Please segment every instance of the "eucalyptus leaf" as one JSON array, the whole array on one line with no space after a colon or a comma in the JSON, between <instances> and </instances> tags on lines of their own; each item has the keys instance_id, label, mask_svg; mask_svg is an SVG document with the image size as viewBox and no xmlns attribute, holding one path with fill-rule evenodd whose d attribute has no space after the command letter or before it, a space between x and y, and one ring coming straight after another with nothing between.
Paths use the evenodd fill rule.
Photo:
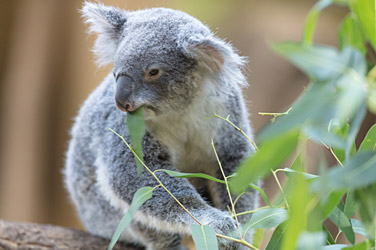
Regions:
<instances>
[{"instance_id":1,"label":"eucalyptus leaf","mask_svg":"<svg viewBox=\"0 0 376 250\"><path fill-rule=\"evenodd\" d=\"M339 30L339 44L341 48L343 48L347 46L351 46L357 49L363 53L361 54L365 54L366 50L364 36L363 36L359 21L356 18L353 14L349 14L343 21Z\"/></svg>"},{"instance_id":2,"label":"eucalyptus leaf","mask_svg":"<svg viewBox=\"0 0 376 250\"><path fill-rule=\"evenodd\" d=\"M307 209L310 198L308 187L305 177L301 174L296 174L290 181L295 184L293 189L287 195L287 200L290 208L289 213L289 219L287 223L285 235L283 240L282 249L287 250L296 249L297 242L300 234L306 229L306 224L308 216L308 209Z\"/></svg>"},{"instance_id":3,"label":"eucalyptus leaf","mask_svg":"<svg viewBox=\"0 0 376 250\"><path fill-rule=\"evenodd\" d=\"M191 177L201 178L213 181L224 184L226 182L223 180L221 180L209 175L201 173L185 173L168 170L164 169L161 169L157 171L162 171L173 177L182 178L193 178Z\"/></svg>"},{"instance_id":4,"label":"eucalyptus leaf","mask_svg":"<svg viewBox=\"0 0 376 250\"><path fill-rule=\"evenodd\" d=\"M345 163L344 167L338 166L330 169L328 173L328 178L330 181L328 184L328 188L334 190L341 190L350 188L353 189L361 188L376 182L376 154L372 152L362 152L355 156ZM320 182L316 185L323 185Z\"/></svg>"},{"instance_id":5,"label":"eucalyptus leaf","mask_svg":"<svg viewBox=\"0 0 376 250\"><path fill-rule=\"evenodd\" d=\"M111 239L111 241L108 247L108 250L114 249L113 248L120 237L121 234L129 224L132 220L136 212L142 205L144 203L149 199L152 197L152 193L154 189L155 188L149 187L142 187L135 193L130 206L126 214L124 215L115 231Z\"/></svg>"},{"instance_id":6,"label":"eucalyptus leaf","mask_svg":"<svg viewBox=\"0 0 376 250\"><path fill-rule=\"evenodd\" d=\"M312 44L315 29L317 21L318 18L321 11L325 8L329 6L332 2L331 0L319 0L310 11L306 19L304 28L303 43L308 45Z\"/></svg>"},{"instance_id":7,"label":"eucalyptus leaf","mask_svg":"<svg viewBox=\"0 0 376 250\"><path fill-rule=\"evenodd\" d=\"M237 174L229 180L231 190L235 193L239 193L243 191L249 187L249 184L264 176L274 169L281 165L291 154L295 149L298 142L299 131L293 130L288 133L281 135L263 143L259 148L259 150L247 159L240 165L236 171ZM269 157L272 155L274 157Z\"/></svg>"},{"instance_id":8,"label":"eucalyptus leaf","mask_svg":"<svg viewBox=\"0 0 376 250\"><path fill-rule=\"evenodd\" d=\"M281 170L282 171L289 177L291 176L291 173L296 173L294 174L300 173L298 174L303 174L303 176L304 176L306 180L311 180L319 178L319 176L317 175L306 173L307 172L296 171L292 169L288 168L283 168L285 169Z\"/></svg>"},{"instance_id":9,"label":"eucalyptus leaf","mask_svg":"<svg viewBox=\"0 0 376 250\"><path fill-rule=\"evenodd\" d=\"M261 228L265 229L274 227L285 221L288 217L288 213L286 209L278 208L265 208L267 209L262 209L258 211L253 214L250 221L245 225L246 231L250 229L254 229Z\"/></svg>"},{"instance_id":10,"label":"eucalyptus leaf","mask_svg":"<svg viewBox=\"0 0 376 250\"><path fill-rule=\"evenodd\" d=\"M346 200L344 208L344 214L345 214L347 218L351 218L351 217L354 213L356 209L356 206L354 192L351 190L350 189L347 193Z\"/></svg>"},{"instance_id":11,"label":"eucalyptus leaf","mask_svg":"<svg viewBox=\"0 0 376 250\"><path fill-rule=\"evenodd\" d=\"M374 124L368 131L359 148L359 152L368 151L376 151L376 124Z\"/></svg>"},{"instance_id":12,"label":"eucalyptus leaf","mask_svg":"<svg viewBox=\"0 0 376 250\"><path fill-rule=\"evenodd\" d=\"M368 238L369 236L368 232L367 231L362 222L356 219L350 219L351 221L352 226L354 233L360 234Z\"/></svg>"},{"instance_id":13,"label":"eucalyptus leaf","mask_svg":"<svg viewBox=\"0 0 376 250\"><path fill-rule=\"evenodd\" d=\"M324 232L303 232L299 237L297 246L297 250L321 250L322 246L326 245L325 244L325 242L326 236Z\"/></svg>"},{"instance_id":14,"label":"eucalyptus leaf","mask_svg":"<svg viewBox=\"0 0 376 250\"><path fill-rule=\"evenodd\" d=\"M353 229L349 219L346 216L339 208L335 207L329 216L330 220L341 230L349 241L349 243L350 241L353 245L355 241L355 237Z\"/></svg>"},{"instance_id":15,"label":"eucalyptus leaf","mask_svg":"<svg viewBox=\"0 0 376 250\"><path fill-rule=\"evenodd\" d=\"M138 157L143 161L143 152L142 145L143 139L145 132L145 127L144 116L143 112L144 108L142 107L133 112L128 112L126 118L126 122L128 129L131 142L132 148ZM141 162L135 157L137 167L139 176L142 174L143 166Z\"/></svg>"},{"instance_id":16,"label":"eucalyptus leaf","mask_svg":"<svg viewBox=\"0 0 376 250\"><path fill-rule=\"evenodd\" d=\"M340 250L346 248L344 247L348 247L348 245L342 244L332 244L334 245L330 245L321 247L321 250Z\"/></svg>"},{"instance_id":17,"label":"eucalyptus leaf","mask_svg":"<svg viewBox=\"0 0 376 250\"><path fill-rule=\"evenodd\" d=\"M286 229L286 222L280 224L274 231L270 240L265 250L280 250L281 248L282 242Z\"/></svg>"},{"instance_id":18,"label":"eucalyptus leaf","mask_svg":"<svg viewBox=\"0 0 376 250\"><path fill-rule=\"evenodd\" d=\"M215 231L210 226L206 225L199 225L193 224L189 227L191 228L192 237L194 241L197 250L218 250L218 244Z\"/></svg>"},{"instance_id":19,"label":"eucalyptus leaf","mask_svg":"<svg viewBox=\"0 0 376 250\"><path fill-rule=\"evenodd\" d=\"M376 49L376 27L375 29L376 24L375 5L375 1L373 0L350 0L350 6L353 13L355 13L363 28L363 30L374 49Z\"/></svg>"}]
</instances>

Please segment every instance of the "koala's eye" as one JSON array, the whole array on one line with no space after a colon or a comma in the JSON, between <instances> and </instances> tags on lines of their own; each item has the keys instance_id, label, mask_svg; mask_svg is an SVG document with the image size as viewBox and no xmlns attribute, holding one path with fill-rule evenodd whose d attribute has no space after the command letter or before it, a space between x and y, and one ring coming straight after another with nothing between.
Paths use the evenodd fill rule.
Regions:
<instances>
[{"instance_id":1,"label":"koala's eye","mask_svg":"<svg viewBox=\"0 0 376 250\"><path fill-rule=\"evenodd\" d=\"M162 68L151 67L151 68L147 70L144 77L146 81L151 82L155 81L156 80L161 76L163 72Z\"/></svg>"},{"instance_id":2,"label":"koala's eye","mask_svg":"<svg viewBox=\"0 0 376 250\"><path fill-rule=\"evenodd\" d=\"M148 75L150 76L154 76L159 74L159 69L151 69L150 71L149 69Z\"/></svg>"}]
</instances>

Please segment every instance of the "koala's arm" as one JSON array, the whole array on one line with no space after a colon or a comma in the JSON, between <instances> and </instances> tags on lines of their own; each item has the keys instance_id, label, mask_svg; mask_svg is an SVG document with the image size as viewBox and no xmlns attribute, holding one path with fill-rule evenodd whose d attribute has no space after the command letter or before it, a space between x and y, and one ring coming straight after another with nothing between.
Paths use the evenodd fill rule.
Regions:
<instances>
[{"instance_id":1,"label":"koala's arm","mask_svg":"<svg viewBox=\"0 0 376 250\"><path fill-rule=\"evenodd\" d=\"M122 141L120 138L113 134L108 133L103 141L102 164L100 172L107 176L108 185L112 190L106 193L113 197L107 197L115 201L110 203L115 204L116 200L120 200L127 204L131 203L134 193L140 188L144 186L154 187L159 185L155 178L148 172L144 169L141 177L138 176L136 164L132 153ZM228 214L208 205L190 183L187 179L183 179L172 177L163 172L156 172L156 174L165 186L184 206L189 211L202 223L211 225L217 233L228 234L235 229L235 224L233 219ZM153 197L145 203L137 213L134 219L143 224L154 227L159 230L176 233L190 234L190 224L196 223L161 186L153 191ZM146 133L144 140L144 163L153 171L160 169L166 169L176 171L171 165L163 148L149 133Z\"/></svg>"}]
</instances>

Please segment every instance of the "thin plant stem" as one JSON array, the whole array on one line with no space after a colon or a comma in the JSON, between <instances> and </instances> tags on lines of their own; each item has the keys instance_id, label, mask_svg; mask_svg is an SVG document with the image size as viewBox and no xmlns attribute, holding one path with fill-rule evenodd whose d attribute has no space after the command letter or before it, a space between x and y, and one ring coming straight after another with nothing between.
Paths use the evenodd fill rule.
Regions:
<instances>
[{"instance_id":1,"label":"thin plant stem","mask_svg":"<svg viewBox=\"0 0 376 250\"><path fill-rule=\"evenodd\" d=\"M141 163L150 174L156 179L159 184L157 187L160 186L177 202L180 207L182 207L185 212L189 215L201 226L203 225L200 221L191 214L184 206L164 185L155 174L154 172L149 169L146 165L139 157L133 149L127 142L123 136L119 134L115 131L113 129L109 128L109 130L122 139L122 140L131 151L133 153L137 160L139 160ZM247 242L243 239L238 239L220 234L216 233L216 237L231 240L246 246L254 250L260 250Z\"/></svg>"},{"instance_id":2,"label":"thin plant stem","mask_svg":"<svg viewBox=\"0 0 376 250\"><path fill-rule=\"evenodd\" d=\"M266 209L271 207L267 206L263 206L265 207L261 207L256 209L243 212L235 214L237 215L235 216L240 216L250 214L252 214L260 210Z\"/></svg>"},{"instance_id":3,"label":"thin plant stem","mask_svg":"<svg viewBox=\"0 0 376 250\"><path fill-rule=\"evenodd\" d=\"M282 194L283 198L284 199L287 210L290 211L288 203L282 187L277 176L275 171L271 170L272 173L279 188Z\"/></svg>"},{"instance_id":4,"label":"thin plant stem","mask_svg":"<svg viewBox=\"0 0 376 250\"><path fill-rule=\"evenodd\" d=\"M248 247L254 250L259 250L258 248L249 243L243 239L238 239L231 237L219 234L216 234L217 237L225 239L234 241L235 242L239 243Z\"/></svg>"},{"instance_id":5,"label":"thin plant stem","mask_svg":"<svg viewBox=\"0 0 376 250\"><path fill-rule=\"evenodd\" d=\"M240 226L239 222L237 218L234 204L232 200L231 194L229 188L227 177L224 172L216 150L215 148L213 139L211 139L211 144L213 149L222 174L225 182L226 188L229 198L231 206L232 214L234 214L234 218L235 218L240 235L242 235Z\"/></svg>"},{"instance_id":6,"label":"thin plant stem","mask_svg":"<svg viewBox=\"0 0 376 250\"><path fill-rule=\"evenodd\" d=\"M334 240L335 243L337 243L338 238L342 231L339 231Z\"/></svg>"},{"instance_id":7,"label":"thin plant stem","mask_svg":"<svg viewBox=\"0 0 376 250\"><path fill-rule=\"evenodd\" d=\"M254 147L256 150L257 152L258 150L258 148L256 144L253 139L250 138L241 128L237 126L232 122L229 120L229 116L225 118L216 114L215 112L213 116L217 118L221 119L227 122L231 125L237 130L241 132Z\"/></svg>"},{"instance_id":8,"label":"thin plant stem","mask_svg":"<svg viewBox=\"0 0 376 250\"><path fill-rule=\"evenodd\" d=\"M111 131L115 134L122 139L123 143L124 142L134 155L141 163L147 170L157 181L164 190L178 203L178 205L182 207L199 225L203 225L200 221L191 214L183 205L164 185L155 174L153 171L151 171L139 157L135 152L131 146L126 141L123 136L120 135L116 132L110 128L110 132Z\"/></svg>"}]
</instances>

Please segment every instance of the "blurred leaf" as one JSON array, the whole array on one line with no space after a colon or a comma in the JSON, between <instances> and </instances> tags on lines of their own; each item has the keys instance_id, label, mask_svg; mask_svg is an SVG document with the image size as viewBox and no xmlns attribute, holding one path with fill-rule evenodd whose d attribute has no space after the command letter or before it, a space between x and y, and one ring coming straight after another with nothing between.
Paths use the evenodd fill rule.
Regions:
<instances>
[{"instance_id":1,"label":"blurred leaf","mask_svg":"<svg viewBox=\"0 0 376 250\"><path fill-rule=\"evenodd\" d=\"M343 250L367 250L371 249L370 246L370 244L366 241L364 241L360 243L352 246L348 246L344 248L341 249Z\"/></svg>"},{"instance_id":2,"label":"blurred leaf","mask_svg":"<svg viewBox=\"0 0 376 250\"><path fill-rule=\"evenodd\" d=\"M218 245L215 231L210 226L206 225L200 225L192 224L191 227L192 237L196 246L197 250L214 250L218 249Z\"/></svg>"},{"instance_id":3,"label":"blurred leaf","mask_svg":"<svg viewBox=\"0 0 376 250\"><path fill-rule=\"evenodd\" d=\"M355 241L355 236L350 221L345 215L339 208L335 207L329 216L330 220L343 232L348 240L349 240L353 245Z\"/></svg>"},{"instance_id":4,"label":"blurred leaf","mask_svg":"<svg viewBox=\"0 0 376 250\"><path fill-rule=\"evenodd\" d=\"M344 214L345 214L347 218L351 218L351 217L354 213L356 209L356 207L354 193L353 191L349 190L347 193L346 200L344 208Z\"/></svg>"},{"instance_id":5,"label":"blurred leaf","mask_svg":"<svg viewBox=\"0 0 376 250\"><path fill-rule=\"evenodd\" d=\"M143 112L144 108L142 107L133 112L128 112L126 117L127 121L127 125L130 137L132 148L139 158L143 161L143 153L142 146L143 138L145 133L145 129L144 116ZM135 158L135 159L137 166L139 177L142 173L143 167L142 163Z\"/></svg>"},{"instance_id":6,"label":"blurred leaf","mask_svg":"<svg viewBox=\"0 0 376 250\"><path fill-rule=\"evenodd\" d=\"M328 174L328 178L331 182L327 184L329 189L338 190L350 188L353 189L361 188L376 182L376 154L371 152L362 152L355 156L345 163L344 167L338 166L330 169ZM322 185L322 183L318 182L318 185Z\"/></svg>"},{"instance_id":7,"label":"blurred leaf","mask_svg":"<svg viewBox=\"0 0 376 250\"><path fill-rule=\"evenodd\" d=\"M345 192L343 191L333 191L335 192L331 192L328 196L328 198L322 207L322 219L326 219L333 210L341 200Z\"/></svg>"},{"instance_id":8,"label":"blurred leaf","mask_svg":"<svg viewBox=\"0 0 376 250\"><path fill-rule=\"evenodd\" d=\"M326 234L326 236L328 244L335 244L335 241L333 237L327 227L323 224L322 225L323 229Z\"/></svg>"},{"instance_id":9,"label":"blurred leaf","mask_svg":"<svg viewBox=\"0 0 376 250\"><path fill-rule=\"evenodd\" d=\"M333 244L335 245L324 246L320 249L323 250L340 250L346 247L348 247L348 245L342 244Z\"/></svg>"},{"instance_id":10,"label":"blurred leaf","mask_svg":"<svg viewBox=\"0 0 376 250\"><path fill-rule=\"evenodd\" d=\"M366 86L366 83L364 75L353 73L355 74L344 74L336 83L339 95L336 104L337 109L336 116L341 125L354 117L352 124L351 122L350 130L348 135L350 140L353 139L352 134L352 128L357 132L360 126L358 123L362 121L364 116L362 113L365 112L365 108L366 94L365 90ZM347 150L350 150L352 144L351 142L348 146Z\"/></svg>"},{"instance_id":11,"label":"blurred leaf","mask_svg":"<svg viewBox=\"0 0 376 250\"><path fill-rule=\"evenodd\" d=\"M289 213L289 219L287 223L285 235L283 240L282 249L287 250L295 249L299 235L305 230L308 213L307 209L310 198L309 197L307 182L305 180L304 176L300 174L296 174L290 181L295 184L295 187L287 197L288 203L290 208Z\"/></svg>"},{"instance_id":12,"label":"blurred leaf","mask_svg":"<svg viewBox=\"0 0 376 250\"><path fill-rule=\"evenodd\" d=\"M253 228L255 229L260 228L271 228L276 226L285 221L288 217L288 213L286 209L278 208L267 208L258 211L253 214L250 221L245 225L246 231Z\"/></svg>"},{"instance_id":13,"label":"blurred leaf","mask_svg":"<svg viewBox=\"0 0 376 250\"><path fill-rule=\"evenodd\" d=\"M304 171L303 162L302 156L302 152L300 152L296 158L291 166L290 170L291 169L297 171Z\"/></svg>"},{"instance_id":14,"label":"blurred leaf","mask_svg":"<svg viewBox=\"0 0 376 250\"><path fill-rule=\"evenodd\" d=\"M152 197L152 193L154 189L155 188L149 187L142 187L135 193L130 206L126 214L124 215L115 231L111 239L111 241L108 248L110 250L114 247L119 238L121 234L129 224L132 220L136 212L141 206L145 202Z\"/></svg>"},{"instance_id":15,"label":"blurred leaf","mask_svg":"<svg viewBox=\"0 0 376 250\"><path fill-rule=\"evenodd\" d=\"M368 239L373 240L375 240L376 234L376 201L375 197L376 191L376 184L374 184L369 186L355 191L355 199L357 203L358 207L358 213L364 226L366 229L370 238Z\"/></svg>"},{"instance_id":16,"label":"blurred leaf","mask_svg":"<svg viewBox=\"0 0 376 250\"><path fill-rule=\"evenodd\" d=\"M345 140L346 140L350 127L351 126L347 123L341 126L338 120L332 120L330 124L329 130L333 132L331 133L336 133L337 135ZM333 147L333 151L335 155L342 164L345 160L345 148L341 148ZM354 154L356 153L355 142L353 144L351 153Z\"/></svg>"},{"instance_id":17,"label":"blurred leaf","mask_svg":"<svg viewBox=\"0 0 376 250\"><path fill-rule=\"evenodd\" d=\"M324 232L303 232L299 237L297 247L298 250L321 250L321 247L325 245L325 242L326 236Z\"/></svg>"},{"instance_id":18,"label":"blurred leaf","mask_svg":"<svg viewBox=\"0 0 376 250\"><path fill-rule=\"evenodd\" d=\"M303 43L307 45L308 45L312 44L313 40L314 33L317 21L318 18L321 11L322 10L327 7L333 2L329 0L319 0L310 11L306 19L305 23L303 39Z\"/></svg>"},{"instance_id":19,"label":"blurred leaf","mask_svg":"<svg viewBox=\"0 0 376 250\"><path fill-rule=\"evenodd\" d=\"M253 240L252 242L254 247L259 248L260 248L261 245L263 240L263 229L259 228L257 230L256 228L254 235Z\"/></svg>"},{"instance_id":20,"label":"blurred leaf","mask_svg":"<svg viewBox=\"0 0 376 250\"><path fill-rule=\"evenodd\" d=\"M368 131L359 148L359 152L368 151L375 151L376 149L376 124L374 124Z\"/></svg>"},{"instance_id":21,"label":"blurred leaf","mask_svg":"<svg viewBox=\"0 0 376 250\"><path fill-rule=\"evenodd\" d=\"M282 240L286 230L286 222L280 224L275 230L265 250L281 250Z\"/></svg>"},{"instance_id":22,"label":"blurred leaf","mask_svg":"<svg viewBox=\"0 0 376 250\"><path fill-rule=\"evenodd\" d=\"M358 220L354 219L351 219L351 223L353 228L353 231L358 234L360 234L368 238L369 237L367 231L364 226L362 222Z\"/></svg>"},{"instance_id":23,"label":"blurred leaf","mask_svg":"<svg viewBox=\"0 0 376 250\"><path fill-rule=\"evenodd\" d=\"M258 191L267 205L271 207L272 207L272 206L266 194L263 189L255 185L251 184L250 187Z\"/></svg>"},{"instance_id":24,"label":"blurred leaf","mask_svg":"<svg viewBox=\"0 0 376 250\"><path fill-rule=\"evenodd\" d=\"M335 110L333 106L336 97L335 92L327 90L324 85L312 84L304 92L295 103L293 108L288 115L280 116L274 123L270 124L259 133L258 136L259 141L263 141L285 133L293 129L301 128L306 123L317 123L322 124L330 121L331 117L335 114Z\"/></svg>"},{"instance_id":25,"label":"blurred leaf","mask_svg":"<svg viewBox=\"0 0 376 250\"><path fill-rule=\"evenodd\" d=\"M239 193L248 188L249 184L264 176L269 173L271 169L274 169L281 165L288 158L295 149L298 142L299 131L294 130L280 136L276 137L271 140L265 142L260 146L258 151L244 161L236 171L237 174L229 180L231 190L235 193ZM272 155L274 157L269 157Z\"/></svg>"},{"instance_id":26,"label":"blurred leaf","mask_svg":"<svg viewBox=\"0 0 376 250\"><path fill-rule=\"evenodd\" d=\"M327 129L321 128L317 126L313 127L309 126L306 126L303 130L305 135L311 139L328 147L333 147L337 148L344 149L346 145L345 141L340 137L333 133L328 132Z\"/></svg>"},{"instance_id":27,"label":"blurred leaf","mask_svg":"<svg viewBox=\"0 0 376 250\"><path fill-rule=\"evenodd\" d=\"M223 180L221 180L209 175L201 173L186 173L178 172L164 169L160 169L157 171L162 171L173 177L182 178L193 178L191 177L201 178L213 181L224 184L226 182Z\"/></svg>"},{"instance_id":28,"label":"blurred leaf","mask_svg":"<svg viewBox=\"0 0 376 250\"><path fill-rule=\"evenodd\" d=\"M319 82L326 82L335 78L342 77L343 74L350 75L357 81L357 75L364 76L366 71L366 66L365 61L361 53L357 50L350 47L345 47L343 50L339 51L334 47L326 46L307 46L299 43L287 42L274 44L270 46L277 52L282 55L308 75L312 79L314 79Z\"/></svg>"},{"instance_id":29,"label":"blurred leaf","mask_svg":"<svg viewBox=\"0 0 376 250\"><path fill-rule=\"evenodd\" d=\"M356 15L361 24L366 35L368 39L372 45L375 50L376 48L376 27L375 29L376 24L375 5L375 1L373 0L350 0L350 5L351 9Z\"/></svg>"},{"instance_id":30,"label":"blurred leaf","mask_svg":"<svg viewBox=\"0 0 376 250\"><path fill-rule=\"evenodd\" d=\"M293 173L298 174L303 174L303 176L304 176L306 180L310 180L319 178L319 176L317 175L306 173L307 172L296 171L289 168L284 168L284 169L280 171L283 171L288 177L292 176L289 174Z\"/></svg>"},{"instance_id":31,"label":"blurred leaf","mask_svg":"<svg viewBox=\"0 0 376 250\"><path fill-rule=\"evenodd\" d=\"M343 48L347 46L351 46L357 49L363 53L361 54L366 54L366 50L365 43L363 35L361 31L360 24L356 18L351 14L350 14L343 21L339 30L339 42L340 48Z\"/></svg>"}]
</instances>

